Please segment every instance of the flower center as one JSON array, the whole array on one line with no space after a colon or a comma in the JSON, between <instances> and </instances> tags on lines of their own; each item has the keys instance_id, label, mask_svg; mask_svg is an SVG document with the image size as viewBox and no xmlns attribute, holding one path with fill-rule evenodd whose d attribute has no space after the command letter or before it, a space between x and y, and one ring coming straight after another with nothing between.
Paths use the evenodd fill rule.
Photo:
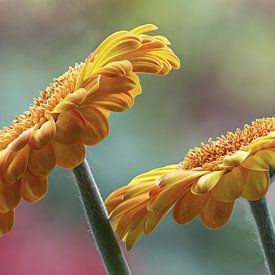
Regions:
<instances>
[{"instance_id":1,"label":"flower center","mask_svg":"<svg viewBox=\"0 0 275 275\"><path fill-rule=\"evenodd\" d=\"M205 168L211 168L215 167L222 162L223 158L229 155L231 155L238 150L243 149L257 139L266 136L275 129L275 117L270 118L257 119L250 124L252 125L245 125L243 130L238 129L233 133L228 131L226 136L223 135L219 137L214 141L211 139L208 140L208 144L201 143L201 147L196 147L190 150L181 163L179 167L182 169L191 169L200 167Z\"/></svg>"},{"instance_id":2,"label":"flower center","mask_svg":"<svg viewBox=\"0 0 275 275\"><path fill-rule=\"evenodd\" d=\"M68 71L64 74L56 79L54 81L51 85L41 92L39 97L35 99L33 105L30 106L29 110L18 116L16 118L9 127L4 127L0 132L0 150L6 147L9 143L26 130L31 128L36 125L41 126L46 120L45 116L46 112L50 112L54 110L55 106L61 102L69 93L73 92L76 83L77 77L80 71L84 65L84 63L76 64L74 68L70 67Z\"/></svg>"}]
</instances>

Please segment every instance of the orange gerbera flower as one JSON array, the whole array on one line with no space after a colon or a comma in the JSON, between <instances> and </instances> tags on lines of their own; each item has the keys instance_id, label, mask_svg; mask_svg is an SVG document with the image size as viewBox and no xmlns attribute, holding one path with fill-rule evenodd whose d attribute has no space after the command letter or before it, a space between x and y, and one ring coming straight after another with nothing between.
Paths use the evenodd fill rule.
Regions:
<instances>
[{"instance_id":1,"label":"orange gerbera flower","mask_svg":"<svg viewBox=\"0 0 275 275\"><path fill-rule=\"evenodd\" d=\"M79 165L85 159L85 145L95 145L107 136L109 131L108 117L111 111L124 111L133 105L134 99L141 91L138 74L142 73L162 75L166 74L173 68L179 68L179 60L168 46L170 42L163 36L148 36L143 33L157 29L154 25L144 25L129 31L121 31L113 34L106 39L84 63L76 64L74 68L70 68L64 75L56 79L53 84L40 94L28 111L17 117L11 126L0 130L0 235L7 233L12 227L14 220L14 210L22 197L29 202L36 202L45 196L48 184L47 176L56 165L66 168L71 169Z\"/></svg>"},{"instance_id":2,"label":"orange gerbera flower","mask_svg":"<svg viewBox=\"0 0 275 275\"><path fill-rule=\"evenodd\" d=\"M244 130L237 129L235 133L230 132L214 141L210 138L208 144L201 143L201 147L192 149L180 164L156 169L136 177L127 185L113 192L105 201L114 228L117 232L119 240L125 240L127 249L131 249L142 233L147 234L153 231L166 213L173 208L173 215L176 222L182 224L189 222L199 215L204 225L209 228L214 229L221 227L227 222L231 215L235 201L239 197L243 197L249 200L258 200L266 194L269 186L269 169L275 167L275 117L256 120L250 125L245 125Z\"/></svg>"}]
</instances>

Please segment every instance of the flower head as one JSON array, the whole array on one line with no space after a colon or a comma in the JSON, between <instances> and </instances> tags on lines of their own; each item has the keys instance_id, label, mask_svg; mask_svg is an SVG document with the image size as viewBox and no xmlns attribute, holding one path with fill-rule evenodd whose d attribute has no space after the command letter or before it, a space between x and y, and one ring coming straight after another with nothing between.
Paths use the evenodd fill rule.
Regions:
<instances>
[{"instance_id":1,"label":"flower head","mask_svg":"<svg viewBox=\"0 0 275 275\"><path fill-rule=\"evenodd\" d=\"M129 31L121 31L110 35L82 64L77 64L55 80L53 84L40 94L28 111L17 117L11 126L3 129L0 132L0 235L7 233L12 227L14 220L14 210L22 197L29 202L36 202L46 195L48 183L47 176L56 165L70 169L79 165L85 159L85 145L94 145L98 143L108 135L109 129L108 117L111 111L121 112L129 108L134 104L134 99L141 91L138 74L148 74L165 75L173 68L179 68L179 61L169 46L168 40L161 36L148 36L143 33L157 29L154 25L144 25Z\"/></svg>"},{"instance_id":2,"label":"flower head","mask_svg":"<svg viewBox=\"0 0 275 275\"><path fill-rule=\"evenodd\" d=\"M182 224L189 222L199 215L201 220L206 227L213 229L223 226L231 216L235 201L239 197L243 197L249 200L258 200L266 194L269 186L269 169L275 167L275 118L265 118L254 121L251 125L245 125L244 130L237 129L235 133L228 132L227 135L215 140L209 139L209 144L204 144L189 151L183 161L179 164L156 169L136 177L127 185L113 192L105 201L113 226L117 233L119 239L125 241L127 249L131 249L134 244L143 233L148 234L153 231L166 213L173 208L173 215L176 222Z\"/></svg>"}]
</instances>

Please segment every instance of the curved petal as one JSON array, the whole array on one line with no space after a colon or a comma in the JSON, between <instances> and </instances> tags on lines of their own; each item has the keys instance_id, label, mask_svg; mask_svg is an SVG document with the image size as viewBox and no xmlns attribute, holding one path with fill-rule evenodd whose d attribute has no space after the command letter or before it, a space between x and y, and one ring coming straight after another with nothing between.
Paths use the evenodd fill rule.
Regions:
<instances>
[{"instance_id":1,"label":"curved petal","mask_svg":"<svg viewBox=\"0 0 275 275\"><path fill-rule=\"evenodd\" d=\"M2 169L3 176L5 181L12 183L16 182L25 172L26 171L29 157L29 153L30 149L28 145L27 144L24 148L19 151L15 152L11 152Z\"/></svg>"},{"instance_id":2,"label":"curved petal","mask_svg":"<svg viewBox=\"0 0 275 275\"><path fill-rule=\"evenodd\" d=\"M9 212L4 213L0 213L0 236L2 236L7 233L11 230L14 224L14 210L10 210Z\"/></svg>"},{"instance_id":3,"label":"curved petal","mask_svg":"<svg viewBox=\"0 0 275 275\"><path fill-rule=\"evenodd\" d=\"M243 162L240 164L244 167L251 170L262 171L269 171L269 169L270 167L275 168L275 150L270 149L268 150L264 150L260 151L254 155L248 158Z\"/></svg>"},{"instance_id":4,"label":"curved petal","mask_svg":"<svg viewBox=\"0 0 275 275\"><path fill-rule=\"evenodd\" d=\"M21 183L19 180L17 183L11 184L0 183L0 213L2 213L10 211L12 209L16 208L20 201L21 195Z\"/></svg>"},{"instance_id":5,"label":"curved petal","mask_svg":"<svg viewBox=\"0 0 275 275\"><path fill-rule=\"evenodd\" d=\"M56 126L55 122L53 118L49 118L51 119L49 120L42 125L40 129L34 130L34 131L31 138L29 143L30 147L34 148L35 149L39 149L45 145L50 143L50 142L54 137L56 133Z\"/></svg>"},{"instance_id":6,"label":"curved petal","mask_svg":"<svg viewBox=\"0 0 275 275\"><path fill-rule=\"evenodd\" d=\"M213 190L213 196L217 199L224 202L228 202L233 201L242 195L243 192L247 184L248 180L248 174L247 169L240 167L236 167L231 171L223 175L216 186Z\"/></svg>"},{"instance_id":7,"label":"curved petal","mask_svg":"<svg viewBox=\"0 0 275 275\"><path fill-rule=\"evenodd\" d=\"M79 165L84 161L86 154L86 148L84 145L76 143L72 144L63 144L56 142L52 142L52 145L55 153L56 159L56 164L61 167L65 169L72 169Z\"/></svg>"},{"instance_id":8,"label":"curved petal","mask_svg":"<svg viewBox=\"0 0 275 275\"><path fill-rule=\"evenodd\" d=\"M212 196L211 196L206 203L202 210L200 214L200 217L205 226L211 229L216 229L221 227L228 222L233 210L235 201L231 202L222 202L217 200Z\"/></svg>"},{"instance_id":9,"label":"curved petal","mask_svg":"<svg viewBox=\"0 0 275 275\"><path fill-rule=\"evenodd\" d=\"M266 193L269 187L270 181L269 173L265 171L260 171L248 170L248 182L242 194L243 197L249 200L253 201L258 200L263 197Z\"/></svg>"},{"instance_id":10,"label":"curved petal","mask_svg":"<svg viewBox=\"0 0 275 275\"><path fill-rule=\"evenodd\" d=\"M208 174L204 175L201 177L199 179L192 187L191 190L194 194L198 194L198 195L207 193L208 192L214 188L221 178L225 172L225 170L220 170L222 171L215 171Z\"/></svg>"},{"instance_id":11,"label":"curved petal","mask_svg":"<svg viewBox=\"0 0 275 275\"><path fill-rule=\"evenodd\" d=\"M28 168L31 173L37 176L44 177L42 176L47 176L54 168L56 164L55 153L51 144L45 146L38 150L34 150L34 149L30 150L30 152L28 164Z\"/></svg>"},{"instance_id":12,"label":"curved petal","mask_svg":"<svg viewBox=\"0 0 275 275\"><path fill-rule=\"evenodd\" d=\"M177 202L174 207L173 214L173 216L176 222L180 224L184 224L189 222L193 220L201 211L210 195L206 194L202 195L197 195L193 194L189 189Z\"/></svg>"},{"instance_id":13,"label":"curved petal","mask_svg":"<svg viewBox=\"0 0 275 275\"><path fill-rule=\"evenodd\" d=\"M230 168L234 167L238 165L242 162L249 156L250 152L251 151L247 151L237 150L233 155L225 157L221 166L221 167Z\"/></svg>"},{"instance_id":14,"label":"curved petal","mask_svg":"<svg viewBox=\"0 0 275 275\"><path fill-rule=\"evenodd\" d=\"M25 200L29 202L34 203L44 198L47 193L48 189L48 181L47 177L38 177L28 172L27 171L22 179L22 195Z\"/></svg>"},{"instance_id":15,"label":"curved petal","mask_svg":"<svg viewBox=\"0 0 275 275\"><path fill-rule=\"evenodd\" d=\"M87 145L94 145L98 143L106 137L109 133L109 124L107 118L108 113L104 113L100 110L96 108L87 106L80 109L81 114L82 114L86 121L86 126L84 130L83 129L83 134L79 140L83 143Z\"/></svg>"},{"instance_id":16,"label":"curved petal","mask_svg":"<svg viewBox=\"0 0 275 275\"><path fill-rule=\"evenodd\" d=\"M67 144L71 144L77 142L81 137L85 128L86 128L86 121L81 112L76 109L60 113L56 122L56 133L55 140L61 143Z\"/></svg>"}]
</instances>

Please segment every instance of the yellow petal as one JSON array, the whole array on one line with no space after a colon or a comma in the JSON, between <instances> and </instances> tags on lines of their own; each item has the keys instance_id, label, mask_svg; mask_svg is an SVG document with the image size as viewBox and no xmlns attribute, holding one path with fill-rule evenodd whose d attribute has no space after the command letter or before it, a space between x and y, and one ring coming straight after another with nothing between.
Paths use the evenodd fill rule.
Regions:
<instances>
[{"instance_id":1,"label":"yellow petal","mask_svg":"<svg viewBox=\"0 0 275 275\"><path fill-rule=\"evenodd\" d=\"M32 135L34 129L33 128L25 131L21 134L6 147L10 150L9 151L15 152L19 151L25 147L29 141Z\"/></svg>"},{"instance_id":2,"label":"yellow petal","mask_svg":"<svg viewBox=\"0 0 275 275\"><path fill-rule=\"evenodd\" d=\"M234 201L236 199L241 196L247 184L248 180L248 175L247 170L241 167L236 167L231 171L222 176L215 188L213 190L213 194L215 198L221 201L226 202Z\"/></svg>"},{"instance_id":3,"label":"yellow petal","mask_svg":"<svg viewBox=\"0 0 275 275\"><path fill-rule=\"evenodd\" d=\"M118 189L113 192L106 198L105 203L108 213L110 213L121 203L122 203L124 196L125 193L128 188L128 186L124 186Z\"/></svg>"},{"instance_id":4,"label":"yellow petal","mask_svg":"<svg viewBox=\"0 0 275 275\"><path fill-rule=\"evenodd\" d=\"M147 193L151 192L149 191L157 187L156 183L154 182L148 181L150 182L142 182L134 185L130 185L125 193L124 198L125 200L138 195L146 193Z\"/></svg>"},{"instance_id":5,"label":"yellow petal","mask_svg":"<svg viewBox=\"0 0 275 275\"><path fill-rule=\"evenodd\" d=\"M178 165L171 165L160 168L157 168L148 172L141 174L135 177L129 184L130 185L135 184L140 182L151 181L155 181L162 176L176 170Z\"/></svg>"},{"instance_id":6,"label":"yellow petal","mask_svg":"<svg viewBox=\"0 0 275 275\"><path fill-rule=\"evenodd\" d=\"M48 181L47 177L38 177L28 172L27 171L22 179L22 195L25 200L32 203L36 202L44 198L47 193L48 189Z\"/></svg>"},{"instance_id":7,"label":"yellow petal","mask_svg":"<svg viewBox=\"0 0 275 275\"><path fill-rule=\"evenodd\" d=\"M44 177L42 176L47 176L54 168L56 164L55 153L52 147L52 145L47 145L42 148L42 149L37 150L31 149L30 152L28 164L28 168L31 173L37 176Z\"/></svg>"},{"instance_id":8,"label":"yellow petal","mask_svg":"<svg viewBox=\"0 0 275 275\"><path fill-rule=\"evenodd\" d=\"M269 173L265 171L258 171L248 170L248 182L242 194L243 197L249 200L253 201L258 200L263 197L266 193L269 187L270 182Z\"/></svg>"},{"instance_id":9,"label":"yellow petal","mask_svg":"<svg viewBox=\"0 0 275 275\"><path fill-rule=\"evenodd\" d=\"M135 28L130 31L131 33L136 34L140 34L156 30L158 29L158 27L152 24L144 24L146 25L142 25Z\"/></svg>"},{"instance_id":10,"label":"yellow petal","mask_svg":"<svg viewBox=\"0 0 275 275\"><path fill-rule=\"evenodd\" d=\"M138 227L134 230L129 232L128 233L125 238L126 248L128 251L132 249L132 248L135 244L137 241L141 236L143 232L143 223L140 223Z\"/></svg>"},{"instance_id":11,"label":"yellow petal","mask_svg":"<svg viewBox=\"0 0 275 275\"><path fill-rule=\"evenodd\" d=\"M5 164L3 170L4 180L10 183L13 183L20 179L21 177L25 172L27 167L30 149L28 145L27 144L24 148L19 151L15 152L11 152Z\"/></svg>"},{"instance_id":12,"label":"yellow petal","mask_svg":"<svg viewBox=\"0 0 275 275\"><path fill-rule=\"evenodd\" d=\"M169 206L172 206L177 200L186 190L192 183L192 181L185 181L181 183L173 186L166 189L160 190L162 191L158 194L157 194L155 199L149 202L147 208L151 211L159 211Z\"/></svg>"},{"instance_id":13,"label":"yellow petal","mask_svg":"<svg viewBox=\"0 0 275 275\"><path fill-rule=\"evenodd\" d=\"M109 133L109 124L107 118L106 113L104 113L100 110L93 107L89 107L88 106L81 108L80 111L86 122L86 126L81 137L78 142L80 142L87 145L94 145L98 143L104 139Z\"/></svg>"},{"instance_id":14,"label":"yellow petal","mask_svg":"<svg viewBox=\"0 0 275 275\"><path fill-rule=\"evenodd\" d=\"M205 226L211 229L216 229L221 227L228 222L233 210L235 201L231 202L222 202L217 200L212 196L211 196L206 203L203 208L200 214L200 217Z\"/></svg>"},{"instance_id":15,"label":"yellow petal","mask_svg":"<svg viewBox=\"0 0 275 275\"><path fill-rule=\"evenodd\" d=\"M0 183L0 213L2 213L10 211L12 209L16 208L16 207L19 203L21 196L21 183L19 180L17 183L11 184Z\"/></svg>"},{"instance_id":16,"label":"yellow petal","mask_svg":"<svg viewBox=\"0 0 275 275\"><path fill-rule=\"evenodd\" d=\"M148 194L142 194L135 197L129 199L123 202L116 207L113 211L110 216L111 219L113 219L113 217L119 216L125 213L126 212L130 211L133 209L137 208L150 198Z\"/></svg>"},{"instance_id":17,"label":"yellow petal","mask_svg":"<svg viewBox=\"0 0 275 275\"><path fill-rule=\"evenodd\" d=\"M76 143L72 144L62 144L57 142L53 142L52 145L55 153L56 159L56 164L61 167L65 169L72 169L79 165L84 161L86 154L86 149L84 145Z\"/></svg>"},{"instance_id":18,"label":"yellow petal","mask_svg":"<svg viewBox=\"0 0 275 275\"><path fill-rule=\"evenodd\" d=\"M215 171L208 174L204 175L201 177L200 178L197 183L196 183L192 186L191 191L195 194L203 194L208 192L214 188L221 178L225 172L225 170L220 170L222 171Z\"/></svg>"},{"instance_id":19,"label":"yellow petal","mask_svg":"<svg viewBox=\"0 0 275 275\"><path fill-rule=\"evenodd\" d=\"M71 110L76 107L82 104L86 98L87 94L87 93L86 89L82 88L80 88L72 93L68 94L63 101L56 106L54 110L54 113L60 113Z\"/></svg>"},{"instance_id":20,"label":"yellow petal","mask_svg":"<svg viewBox=\"0 0 275 275\"><path fill-rule=\"evenodd\" d=\"M201 171L183 170L176 170L172 172L159 178L157 182L158 182L159 186L162 188L170 187L183 182L184 181L189 181L197 178L201 176L209 173L209 171Z\"/></svg>"},{"instance_id":21,"label":"yellow petal","mask_svg":"<svg viewBox=\"0 0 275 275\"><path fill-rule=\"evenodd\" d=\"M103 67L96 71L97 74L101 74L108 77L123 77L129 75L132 71L133 67L131 63L127 60L121 60L123 61L118 61L112 62Z\"/></svg>"},{"instance_id":22,"label":"yellow petal","mask_svg":"<svg viewBox=\"0 0 275 275\"><path fill-rule=\"evenodd\" d=\"M38 149L44 146L45 145L50 143L50 142L54 137L56 133L56 127L55 122L53 118L50 118L49 120L42 125L40 129L34 130L34 131L30 140L29 144L32 148L37 149Z\"/></svg>"},{"instance_id":23,"label":"yellow petal","mask_svg":"<svg viewBox=\"0 0 275 275\"><path fill-rule=\"evenodd\" d=\"M155 230L155 229L159 224L170 209L170 206L159 211L149 212L148 213L145 219L144 226L144 234L148 234Z\"/></svg>"},{"instance_id":24,"label":"yellow petal","mask_svg":"<svg viewBox=\"0 0 275 275\"><path fill-rule=\"evenodd\" d=\"M173 216L176 222L180 224L184 224L189 222L193 220L201 211L210 195L207 194L203 195L197 195L193 194L189 189L177 202L174 207L173 214Z\"/></svg>"},{"instance_id":25,"label":"yellow petal","mask_svg":"<svg viewBox=\"0 0 275 275\"><path fill-rule=\"evenodd\" d=\"M223 164L219 166L226 168L231 168L237 166L242 162L249 156L250 152L251 151L245 151L237 150L233 155L225 157L223 161Z\"/></svg>"},{"instance_id":26,"label":"yellow petal","mask_svg":"<svg viewBox=\"0 0 275 275\"><path fill-rule=\"evenodd\" d=\"M270 167L275 168L275 150L270 150L264 150L260 151L254 155L248 158L243 162L240 164L244 167L251 170L264 171L269 171L269 169Z\"/></svg>"},{"instance_id":27,"label":"yellow petal","mask_svg":"<svg viewBox=\"0 0 275 275\"><path fill-rule=\"evenodd\" d=\"M2 236L7 233L11 230L14 224L14 210L10 210L9 212L4 213L0 213L0 236Z\"/></svg>"},{"instance_id":28,"label":"yellow petal","mask_svg":"<svg viewBox=\"0 0 275 275\"><path fill-rule=\"evenodd\" d=\"M77 110L72 110L59 114L56 124L56 133L55 140L61 143L69 144L77 142L80 138L81 137L86 126L86 123L85 119L81 113Z\"/></svg>"}]
</instances>

